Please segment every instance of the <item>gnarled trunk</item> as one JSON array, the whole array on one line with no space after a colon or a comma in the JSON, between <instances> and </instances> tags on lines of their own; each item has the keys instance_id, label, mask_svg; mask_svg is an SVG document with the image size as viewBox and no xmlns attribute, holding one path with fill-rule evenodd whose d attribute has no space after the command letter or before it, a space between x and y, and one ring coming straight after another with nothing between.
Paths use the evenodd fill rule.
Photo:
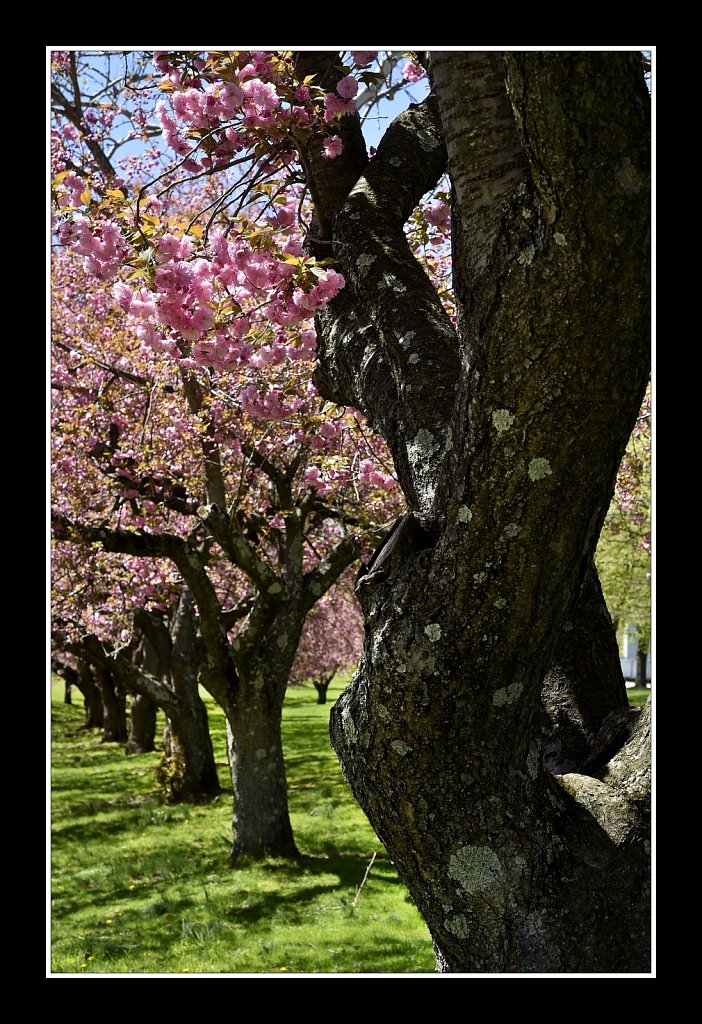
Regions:
<instances>
[{"instance_id":1,"label":"gnarled trunk","mask_svg":"<svg viewBox=\"0 0 702 1024\"><path fill-rule=\"evenodd\" d=\"M649 102L637 53L509 53L458 51L428 56L434 95L396 120L365 169L354 167L348 196L339 196L345 157L339 156L335 188L317 173L313 148L306 153L319 202L328 204L332 247L348 285L318 316L320 368L316 383L327 397L362 408L388 441L411 512L397 524L357 584L366 628L363 662L330 714L330 733L346 777L433 933L439 971L494 972L647 971L649 964L648 811L646 802L648 713L633 726L612 661L611 628L588 574L621 459L648 380ZM446 164L452 180L453 270L458 326L454 332L402 237L403 221ZM546 710L549 765L569 774L555 775L545 765L542 694ZM595 698L587 688L605 665Z\"/></svg>"},{"instance_id":2,"label":"gnarled trunk","mask_svg":"<svg viewBox=\"0 0 702 1024\"><path fill-rule=\"evenodd\" d=\"M318 677L317 679L313 679L313 685L317 693L317 704L322 705L326 703L327 699L327 694L328 688L334 676L333 674L325 677Z\"/></svg>"},{"instance_id":3,"label":"gnarled trunk","mask_svg":"<svg viewBox=\"0 0 702 1024\"><path fill-rule=\"evenodd\" d=\"M270 618L265 636L254 630L241 629L234 644L237 653L238 683L235 700L226 706L228 753L233 792L233 843L230 857L234 861L242 855L257 857L268 855L294 858L298 855L289 815L286 775L281 731L283 702L304 619L298 601L292 601Z\"/></svg>"}]
</instances>

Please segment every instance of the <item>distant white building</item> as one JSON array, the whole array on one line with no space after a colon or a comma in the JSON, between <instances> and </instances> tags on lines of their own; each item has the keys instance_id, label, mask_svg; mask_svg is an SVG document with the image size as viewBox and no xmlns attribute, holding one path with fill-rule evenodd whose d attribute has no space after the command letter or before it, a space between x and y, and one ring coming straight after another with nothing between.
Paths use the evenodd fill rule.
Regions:
<instances>
[{"instance_id":1,"label":"distant white building","mask_svg":"<svg viewBox=\"0 0 702 1024\"><path fill-rule=\"evenodd\" d=\"M624 626L620 641L620 659L622 670L625 680L630 681L635 681L637 676L638 646L638 632L636 626L630 624ZM651 655L650 650L646 656L645 677L648 684L651 680Z\"/></svg>"}]
</instances>

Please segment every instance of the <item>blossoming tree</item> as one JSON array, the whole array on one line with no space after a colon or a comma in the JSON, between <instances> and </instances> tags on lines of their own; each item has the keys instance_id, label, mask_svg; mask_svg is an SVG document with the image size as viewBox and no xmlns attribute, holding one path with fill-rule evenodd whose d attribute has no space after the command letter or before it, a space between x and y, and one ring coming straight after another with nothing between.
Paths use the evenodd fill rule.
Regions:
<instances>
[{"instance_id":1,"label":"blossoming tree","mask_svg":"<svg viewBox=\"0 0 702 1024\"><path fill-rule=\"evenodd\" d=\"M362 653L363 643L363 624L360 609L353 593L354 575L347 571L335 587L316 604L307 617L290 676L291 684L300 684L311 681L317 693L317 703L322 704L326 703L328 687L335 675L341 670L354 668Z\"/></svg>"},{"instance_id":2,"label":"blossoming tree","mask_svg":"<svg viewBox=\"0 0 702 1024\"><path fill-rule=\"evenodd\" d=\"M123 219L131 208L113 173L106 181L102 164L98 169L108 207L89 218L74 209L87 206L86 176L64 167L55 176L57 207L66 216L56 227L59 243L73 250L73 257L57 254L54 296L54 534L57 544L86 544L109 553L175 567L196 603L203 649L198 678L226 711L234 798L234 853L293 853L280 734L282 700L306 615L348 565L360 556L365 539L396 505L394 476L380 465L382 447L358 415L330 407L324 412L310 381L315 339L309 317L341 287L341 275L304 255L294 213L302 198L293 187L280 203L269 180L260 182L257 202L247 206L246 231L213 233L207 260L196 226L188 233L184 210L209 200L208 192L149 202L129 276L137 284L112 280L130 250ZM184 699L136 668L120 645L133 643L133 620L116 615L113 601L89 626L91 658L118 671L125 684L160 700L172 721ZM124 558L112 583L127 613L142 605L143 596L124 588ZM255 214L273 239L249 229ZM253 90L265 112L267 90ZM110 573L103 563L102 587L109 587Z\"/></svg>"}]
</instances>

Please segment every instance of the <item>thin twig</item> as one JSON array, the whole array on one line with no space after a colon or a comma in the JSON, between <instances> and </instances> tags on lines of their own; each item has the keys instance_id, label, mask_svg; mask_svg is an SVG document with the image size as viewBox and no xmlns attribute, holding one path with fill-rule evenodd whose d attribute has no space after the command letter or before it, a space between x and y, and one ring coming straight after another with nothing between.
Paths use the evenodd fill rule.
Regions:
<instances>
[{"instance_id":1,"label":"thin twig","mask_svg":"<svg viewBox=\"0 0 702 1024\"><path fill-rule=\"evenodd\" d=\"M377 855L377 852L374 852L370 861L367 867L362 881L356 889L355 897L352 904L355 908L358 905L362 889L366 882L372 866Z\"/></svg>"}]
</instances>

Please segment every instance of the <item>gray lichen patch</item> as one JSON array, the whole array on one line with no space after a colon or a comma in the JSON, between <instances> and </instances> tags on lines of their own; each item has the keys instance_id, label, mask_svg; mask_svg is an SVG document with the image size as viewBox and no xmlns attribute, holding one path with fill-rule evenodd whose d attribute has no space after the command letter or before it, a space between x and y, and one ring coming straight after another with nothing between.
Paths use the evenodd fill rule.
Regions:
<instances>
[{"instance_id":1,"label":"gray lichen patch","mask_svg":"<svg viewBox=\"0 0 702 1024\"><path fill-rule=\"evenodd\" d=\"M521 528L518 524L514 523L509 523L504 529L504 533L508 538L512 538L517 536L521 532Z\"/></svg>"},{"instance_id":2,"label":"gray lichen patch","mask_svg":"<svg viewBox=\"0 0 702 1024\"><path fill-rule=\"evenodd\" d=\"M430 623L425 627L424 631L432 643L438 642L442 633L440 625L437 623Z\"/></svg>"},{"instance_id":3,"label":"gray lichen patch","mask_svg":"<svg viewBox=\"0 0 702 1024\"><path fill-rule=\"evenodd\" d=\"M460 938L468 938L470 932L468 920L464 914L459 914L445 918L444 923L445 929Z\"/></svg>"},{"instance_id":4,"label":"gray lichen patch","mask_svg":"<svg viewBox=\"0 0 702 1024\"><path fill-rule=\"evenodd\" d=\"M464 505L459 508L457 516L457 520L462 523L466 523L470 522L473 517L471 509Z\"/></svg>"},{"instance_id":5,"label":"gray lichen patch","mask_svg":"<svg viewBox=\"0 0 702 1024\"><path fill-rule=\"evenodd\" d=\"M496 706L503 706L513 703L521 695L523 688L523 683L516 682L509 685L509 686L498 689L493 695L492 703Z\"/></svg>"},{"instance_id":6,"label":"gray lichen patch","mask_svg":"<svg viewBox=\"0 0 702 1024\"><path fill-rule=\"evenodd\" d=\"M504 598L498 598L493 602L495 608L499 609L503 609L507 604L507 600Z\"/></svg>"},{"instance_id":7,"label":"gray lichen patch","mask_svg":"<svg viewBox=\"0 0 702 1024\"><path fill-rule=\"evenodd\" d=\"M497 409L492 412L493 424L498 432L502 432L508 430L514 422L516 418L514 414L505 409Z\"/></svg>"},{"instance_id":8,"label":"gray lichen patch","mask_svg":"<svg viewBox=\"0 0 702 1024\"><path fill-rule=\"evenodd\" d=\"M457 881L462 888L469 894L499 890L502 867L497 854L488 846L466 845L459 848L450 858L448 871L449 877Z\"/></svg>"},{"instance_id":9,"label":"gray lichen patch","mask_svg":"<svg viewBox=\"0 0 702 1024\"><path fill-rule=\"evenodd\" d=\"M421 148L427 151L431 151L441 145L441 140L434 135L424 129L421 129L416 132L416 137L419 142Z\"/></svg>"},{"instance_id":10,"label":"gray lichen patch","mask_svg":"<svg viewBox=\"0 0 702 1024\"><path fill-rule=\"evenodd\" d=\"M412 441L412 446L420 451L429 452L433 450L437 445L437 440L431 432L424 428L420 428Z\"/></svg>"},{"instance_id":11,"label":"gray lichen patch","mask_svg":"<svg viewBox=\"0 0 702 1024\"><path fill-rule=\"evenodd\" d=\"M410 752L412 748L405 743L401 740L393 740L390 745L393 750L400 756L406 756L406 754Z\"/></svg>"},{"instance_id":12,"label":"gray lichen patch","mask_svg":"<svg viewBox=\"0 0 702 1024\"><path fill-rule=\"evenodd\" d=\"M533 482L552 474L552 470L549 462L547 459L540 457L536 457L529 462L528 472L529 477Z\"/></svg>"},{"instance_id":13,"label":"gray lichen patch","mask_svg":"<svg viewBox=\"0 0 702 1024\"><path fill-rule=\"evenodd\" d=\"M382 277L378 283L378 288L390 290L397 294L401 294L407 291L407 286L398 277L386 272Z\"/></svg>"},{"instance_id":14,"label":"gray lichen patch","mask_svg":"<svg viewBox=\"0 0 702 1024\"><path fill-rule=\"evenodd\" d=\"M530 744L529 752L527 756L527 771L531 779L536 779L538 773L541 753L540 746L537 741L532 740Z\"/></svg>"},{"instance_id":15,"label":"gray lichen patch","mask_svg":"<svg viewBox=\"0 0 702 1024\"><path fill-rule=\"evenodd\" d=\"M378 718L385 723L389 722L391 719L391 715L387 707L379 703L377 707Z\"/></svg>"},{"instance_id":16,"label":"gray lichen patch","mask_svg":"<svg viewBox=\"0 0 702 1024\"><path fill-rule=\"evenodd\" d=\"M565 247L567 244L566 236L561 232L554 232L554 239L555 243L561 247Z\"/></svg>"},{"instance_id":17,"label":"gray lichen patch","mask_svg":"<svg viewBox=\"0 0 702 1024\"><path fill-rule=\"evenodd\" d=\"M361 276L366 276L370 268L377 258L369 254L361 254L356 261L356 266Z\"/></svg>"},{"instance_id":18,"label":"gray lichen patch","mask_svg":"<svg viewBox=\"0 0 702 1024\"><path fill-rule=\"evenodd\" d=\"M418 353L412 353L409 357L408 362L411 364L415 364L419 362L420 358L420 357Z\"/></svg>"},{"instance_id":19,"label":"gray lichen patch","mask_svg":"<svg viewBox=\"0 0 702 1024\"><path fill-rule=\"evenodd\" d=\"M521 265L526 266L530 265L533 261L536 250L534 246L530 244L518 254L517 260Z\"/></svg>"}]
</instances>

